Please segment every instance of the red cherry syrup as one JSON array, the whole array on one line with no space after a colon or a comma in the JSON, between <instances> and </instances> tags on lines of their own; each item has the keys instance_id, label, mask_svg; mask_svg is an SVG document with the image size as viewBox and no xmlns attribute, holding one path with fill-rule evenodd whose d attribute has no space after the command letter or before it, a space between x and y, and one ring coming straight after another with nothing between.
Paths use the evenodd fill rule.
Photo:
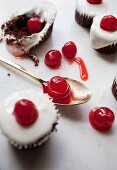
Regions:
<instances>
[{"instance_id":1,"label":"red cherry syrup","mask_svg":"<svg viewBox=\"0 0 117 170\"><path fill-rule=\"evenodd\" d=\"M84 62L82 58L78 57L76 57L77 49L76 44L71 41L68 42L63 46L62 51L63 55L70 61L70 64L74 62L76 62L78 64L80 72L80 75L81 79L85 81L88 80L88 72Z\"/></svg>"}]
</instances>

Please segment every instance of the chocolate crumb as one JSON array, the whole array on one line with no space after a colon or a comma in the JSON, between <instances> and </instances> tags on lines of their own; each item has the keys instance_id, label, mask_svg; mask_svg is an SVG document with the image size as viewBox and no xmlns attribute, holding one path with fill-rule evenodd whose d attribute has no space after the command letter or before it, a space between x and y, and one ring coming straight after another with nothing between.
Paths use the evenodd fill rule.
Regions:
<instances>
[{"instance_id":1,"label":"chocolate crumb","mask_svg":"<svg viewBox=\"0 0 117 170\"><path fill-rule=\"evenodd\" d=\"M3 38L1 36L0 38L0 42L2 42Z\"/></svg>"},{"instance_id":2,"label":"chocolate crumb","mask_svg":"<svg viewBox=\"0 0 117 170\"><path fill-rule=\"evenodd\" d=\"M2 24L1 29L4 29L5 28L5 24Z\"/></svg>"},{"instance_id":3,"label":"chocolate crumb","mask_svg":"<svg viewBox=\"0 0 117 170\"><path fill-rule=\"evenodd\" d=\"M37 56L31 53L29 53L29 57L32 58L33 62L34 60L35 66L37 66L39 65L39 60Z\"/></svg>"},{"instance_id":4,"label":"chocolate crumb","mask_svg":"<svg viewBox=\"0 0 117 170\"><path fill-rule=\"evenodd\" d=\"M10 76L10 73L6 74L9 76Z\"/></svg>"},{"instance_id":5,"label":"chocolate crumb","mask_svg":"<svg viewBox=\"0 0 117 170\"><path fill-rule=\"evenodd\" d=\"M16 40L14 39L9 39L7 38L6 40L7 44L11 44Z\"/></svg>"},{"instance_id":6,"label":"chocolate crumb","mask_svg":"<svg viewBox=\"0 0 117 170\"><path fill-rule=\"evenodd\" d=\"M54 131L57 132L57 128L55 127L59 124L56 122L53 124L52 131L53 133Z\"/></svg>"}]
</instances>

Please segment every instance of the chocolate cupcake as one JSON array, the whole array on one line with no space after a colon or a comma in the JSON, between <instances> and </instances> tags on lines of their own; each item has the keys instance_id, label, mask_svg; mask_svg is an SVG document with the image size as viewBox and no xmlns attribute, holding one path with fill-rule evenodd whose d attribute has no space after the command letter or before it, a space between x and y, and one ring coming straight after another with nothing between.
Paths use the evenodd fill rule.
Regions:
<instances>
[{"instance_id":1,"label":"chocolate cupcake","mask_svg":"<svg viewBox=\"0 0 117 170\"><path fill-rule=\"evenodd\" d=\"M116 100L117 100L117 73L116 75L113 82L112 87L112 93Z\"/></svg>"},{"instance_id":2,"label":"chocolate cupcake","mask_svg":"<svg viewBox=\"0 0 117 170\"><path fill-rule=\"evenodd\" d=\"M25 54L29 54L33 59L35 59L33 55L30 55L30 49L43 42L49 37L52 31L53 26L56 16L57 11L56 10L55 6L50 2L44 1L40 1L39 3L34 6L28 7L27 8L22 10L22 9L12 15L13 16L1 26L2 36L9 50L14 56L19 57L20 55L20 57Z\"/></svg>"},{"instance_id":3,"label":"chocolate cupcake","mask_svg":"<svg viewBox=\"0 0 117 170\"><path fill-rule=\"evenodd\" d=\"M93 20L93 17L101 13L107 12L106 11L108 7L108 6L105 0L76 0L76 4L75 17L76 22L80 25L84 27L90 28Z\"/></svg>"},{"instance_id":4,"label":"chocolate cupcake","mask_svg":"<svg viewBox=\"0 0 117 170\"><path fill-rule=\"evenodd\" d=\"M92 47L99 52L107 54L113 53L117 51L117 19L116 15L112 15L102 14L103 15L99 15L95 17L94 18L93 23L90 30L90 39Z\"/></svg>"},{"instance_id":5,"label":"chocolate cupcake","mask_svg":"<svg viewBox=\"0 0 117 170\"><path fill-rule=\"evenodd\" d=\"M1 107L0 105L1 110L0 115L0 127L2 132L9 140L11 144L19 149L30 149L38 146L42 144L48 139L52 132L56 131L56 127L59 115L53 103L49 98L47 94L44 94L41 92L33 90L29 90L27 91L19 91L12 94L1 102Z\"/></svg>"}]
</instances>

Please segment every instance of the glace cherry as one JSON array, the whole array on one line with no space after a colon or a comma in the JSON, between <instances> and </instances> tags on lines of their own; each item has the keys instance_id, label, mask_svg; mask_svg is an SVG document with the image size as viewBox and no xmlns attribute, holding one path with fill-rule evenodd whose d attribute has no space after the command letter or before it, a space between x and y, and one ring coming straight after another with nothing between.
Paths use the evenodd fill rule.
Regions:
<instances>
[{"instance_id":1,"label":"glace cherry","mask_svg":"<svg viewBox=\"0 0 117 170\"><path fill-rule=\"evenodd\" d=\"M104 16L101 21L100 23L100 27L104 30L107 31L111 31L109 32L113 31L112 32L117 30L117 18L115 18L115 17L111 15L106 15L108 16Z\"/></svg>"},{"instance_id":2,"label":"glace cherry","mask_svg":"<svg viewBox=\"0 0 117 170\"><path fill-rule=\"evenodd\" d=\"M74 42L70 41L68 42L63 46L62 51L63 55L70 61L70 64L74 62L78 64L80 71L80 76L82 80L87 80L88 78L88 72L84 62L82 58L78 57L76 57L77 49L77 48Z\"/></svg>"},{"instance_id":3,"label":"glace cherry","mask_svg":"<svg viewBox=\"0 0 117 170\"><path fill-rule=\"evenodd\" d=\"M37 109L35 105L30 101L26 99L21 99L23 100L20 100L16 103L13 111L13 115L14 115L17 121L20 125L27 126L31 125L37 120L38 116L38 114L39 114Z\"/></svg>"},{"instance_id":4,"label":"glace cherry","mask_svg":"<svg viewBox=\"0 0 117 170\"><path fill-rule=\"evenodd\" d=\"M102 0L87 0L88 3L93 4L101 4L102 2Z\"/></svg>"},{"instance_id":5,"label":"glace cherry","mask_svg":"<svg viewBox=\"0 0 117 170\"><path fill-rule=\"evenodd\" d=\"M32 17L34 18L30 18L27 23L27 28L30 33L36 33L40 32L42 28L42 24L41 20L37 17Z\"/></svg>"},{"instance_id":6,"label":"glace cherry","mask_svg":"<svg viewBox=\"0 0 117 170\"><path fill-rule=\"evenodd\" d=\"M96 129L100 131L105 131L111 128L112 125L114 121L115 117L114 113L113 112L113 111L106 107L97 107L93 109L92 109L89 114L89 120L92 126Z\"/></svg>"},{"instance_id":7,"label":"glace cherry","mask_svg":"<svg viewBox=\"0 0 117 170\"><path fill-rule=\"evenodd\" d=\"M61 51L55 50L51 50L47 52L45 56L45 60L44 61L47 66L52 68L59 67L61 64L62 56L60 52Z\"/></svg>"},{"instance_id":8,"label":"glace cherry","mask_svg":"<svg viewBox=\"0 0 117 170\"><path fill-rule=\"evenodd\" d=\"M53 102L57 103L66 104L64 103L69 103L70 101L70 93L71 95L70 87L66 80L63 78L59 76L55 76L45 85L44 86L44 91L46 94L47 92L49 96L53 98Z\"/></svg>"},{"instance_id":9,"label":"glace cherry","mask_svg":"<svg viewBox=\"0 0 117 170\"><path fill-rule=\"evenodd\" d=\"M71 41L67 42L62 48L62 52L64 56L68 59L73 59L76 55L77 51L77 47L76 47L75 43L74 43Z\"/></svg>"}]
</instances>

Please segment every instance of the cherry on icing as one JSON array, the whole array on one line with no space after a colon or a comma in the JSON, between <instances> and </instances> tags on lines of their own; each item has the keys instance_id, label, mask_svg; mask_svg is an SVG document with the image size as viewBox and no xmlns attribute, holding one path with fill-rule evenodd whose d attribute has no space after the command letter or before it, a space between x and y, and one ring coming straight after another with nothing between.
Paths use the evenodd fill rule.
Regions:
<instances>
[{"instance_id":1,"label":"cherry on icing","mask_svg":"<svg viewBox=\"0 0 117 170\"><path fill-rule=\"evenodd\" d=\"M16 120L20 125L25 126L29 126L33 124L37 119L39 114L37 109L35 105L31 101L26 99L21 99L23 100L20 100L16 103L13 111L13 115L15 116Z\"/></svg>"},{"instance_id":2,"label":"cherry on icing","mask_svg":"<svg viewBox=\"0 0 117 170\"><path fill-rule=\"evenodd\" d=\"M92 126L93 127L98 130L100 131L104 131L109 130L112 126L115 119L115 115L114 115L113 111L106 107L96 107L92 109L89 114L89 119L90 123Z\"/></svg>"},{"instance_id":3,"label":"cherry on icing","mask_svg":"<svg viewBox=\"0 0 117 170\"><path fill-rule=\"evenodd\" d=\"M44 61L47 66L52 68L59 67L61 64L62 56L60 52L61 51L55 50L51 50L46 53Z\"/></svg>"},{"instance_id":4,"label":"cherry on icing","mask_svg":"<svg viewBox=\"0 0 117 170\"><path fill-rule=\"evenodd\" d=\"M27 28L30 33L36 33L40 32L42 28L42 24L41 20L37 17L32 17L34 18L30 18L27 23Z\"/></svg>"},{"instance_id":5,"label":"cherry on icing","mask_svg":"<svg viewBox=\"0 0 117 170\"><path fill-rule=\"evenodd\" d=\"M100 26L103 30L112 32L117 30L117 18L111 15L106 15L108 16L104 16L101 21L100 24Z\"/></svg>"},{"instance_id":6,"label":"cherry on icing","mask_svg":"<svg viewBox=\"0 0 117 170\"><path fill-rule=\"evenodd\" d=\"M88 3L93 4L101 4L102 2L102 0L87 0Z\"/></svg>"},{"instance_id":7,"label":"cherry on icing","mask_svg":"<svg viewBox=\"0 0 117 170\"><path fill-rule=\"evenodd\" d=\"M64 56L68 59L72 59L76 56L77 50L77 48L74 42L70 41L66 43L62 48L62 52Z\"/></svg>"},{"instance_id":8,"label":"cherry on icing","mask_svg":"<svg viewBox=\"0 0 117 170\"><path fill-rule=\"evenodd\" d=\"M71 93L69 84L67 82L65 79L59 76L56 76L52 77L50 81L46 84L44 84L44 91L46 94L47 92L49 96L53 98L53 102L58 103L64 104L65 103L69 103L70 101L70 93Z\"/></svg>"}]
</instances>

